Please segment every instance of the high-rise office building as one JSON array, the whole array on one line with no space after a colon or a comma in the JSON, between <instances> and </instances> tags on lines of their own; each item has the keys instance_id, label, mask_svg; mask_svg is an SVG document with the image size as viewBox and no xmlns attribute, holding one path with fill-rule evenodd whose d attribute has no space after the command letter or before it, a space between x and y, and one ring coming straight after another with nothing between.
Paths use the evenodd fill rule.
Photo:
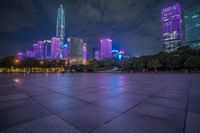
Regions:
<instances>
[{"instance_id":1,"label":"high-rise office building","mask_svg":"<svg viewBox=\"0 0 200 133\"><path fill-rule=\"evenodd\" d=\"M102 39L100 45L100 59L109 58L113 57L112 56L112 40L107 38L106 39Z\"/></svg>"},{"instance_id":2,"label":"high-rise office building","mask_svg":"<svg viewBox=\"0 0 200 133\"><path fill-rule=\"evenodd\" d=\"M56 37L60 38L61 43L60 48L60 56L62 59L63 54L62 51L62 47L64 44L65 30L65 15L63 7L63 5L60 5L57 12L57 20L56 33Z\"/></svg>"},{"instance_id":3,"label":"high-rise office building","mask_svg":"<svg viewBox=\"0 0 200 133\"><path fill-rule=\"evenodd\" d=\"M183 35L182 34L182 19L181 8L179 3L177 3L173 5L162 9L161 11L163 27L163 35L164 51L167 52L172 52L174 51L181 46L182 46Z\"/></svg>"},{"instance_id":4,"label":"high-rise office building","mask_svg":"<svg viewBox=\"0 0 200 133\"><path fill-rule=\"evenodd\" d=\"M100 51L95 51L95 60L100 60Z\"/></svg>"},{"instance_id":5,"label":"high-rise office building","mask_svg":"<svg viewBox=\"0 0 200 133\"><path fill-rule=\"evenodd\" d=\"M82 46L82 60L83 64L86 64L87 60L87 44L85 42Z\"/></svg>"},{"instance_id":6,"label":"high-rise office building","mask_svg":"<svg viewBox=\"0 0 200 133\"><path fill-rule=\"evenodd\" d=\"M51 59L60 59L60 48L61 42L60 38L54 37L52 38L51 49Z\"/></svg>"},{"instance_id":7,"label":"high-rise office building","mask_svg":"<svg viewBox=\"0 0 200 133\"><path fill-rule=\"evenodd\" d=\"M95 58L95 52L97 51L97 47L93 47L92 50L92 56L94 60Z\"/></svg>"},{"instance_id":8,"label":"high-rise office building","mask_svg":"<svg viewBox=\"0 0 200 133\"><path fill-rule=\"evenodd\" d=\"M185 11L184 13L184 17L185 31L185 42L187 46L189 46L194 49L200 49L200 6L196 6L196 7L191 8Z\"/></svg>"},{"instance_id":9,"label":"high-rise office building","mask_svg":"<svg viewBox=\"0 0 200 133\"><path fill-rule=\"evenodd\" d=\"M33 52L34 58L39 59L43 59L43 41L39 41L37 44L33 44Z\"/></svg>"},{"instance_id":10,"label":"high-rise office building","mask_svg":"<svg viewBox=\"0 0 200 133\"><path fill-rule=\"evenodd\" d=\"M43 58L46 59L50 59L51 57L51 40L44 40L43 51Z\"/></svg>"},{"instance_id":11,"label":"high-rise office building","mask_svg":"<svg viewBox=\"0 0 200 133\"><path fill-rule=\"evenodd\" d=\"M85 50L86 46L84 46L84 44L83 39L78 38L74 37L70 37L67 39L69 50L69 59L71 64L83 64L83 55L85 59L86 57L85 58L86 54L85 56L86 53L84 52L87 52L86 48ZM84 47L84 51L83 49ZM83 54L84 53L84 56Z\"/></svg>"},{"instance_id":12,"label":"high-rise office building","mask_svg":"<svg viewBox=\"0 0 200 133\"><path fill-rule=\"evenodd\" d=\"M64 44L62 47L62 55L63 53L62 57L63 59L68 60L69 56L69 49L67 44Z\"/></svg>"}]
</instances>

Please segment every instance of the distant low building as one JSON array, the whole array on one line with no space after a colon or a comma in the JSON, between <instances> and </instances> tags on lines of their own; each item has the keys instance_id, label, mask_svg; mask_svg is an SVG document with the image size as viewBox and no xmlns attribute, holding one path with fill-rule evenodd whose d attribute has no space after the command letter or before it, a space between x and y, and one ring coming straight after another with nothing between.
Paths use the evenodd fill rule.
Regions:
<instances>
[{"instance_id":1,"label":"distant low building","mask_svg":"<svg viewBox=\"0 0 200 133\"><path fill-rule=\"evenodd\" d=\"M23 55L24 58L33 58L34 56L34 55L33 51L27 50Z\"/></svg>"},{"instance_id":2,"label":"distant low building","mask_svg":"<svg viewBox=\"0 0 200 133\"><path fill-rule=\"evenodd\" d=\"M21 61L23 60L23 53L21 52L17 52L16 55L17 59Z\"/></svg>"},{"instance_id":3,"label":"distant low building","mask_svg":"<svg viewBox=\"0 0 200 133\"><path fill-rule=\"evenodd\" d=\"M123 50L112 50L112 58L119 60L124 59L124 58L126 55L125 56L125 51Z\"/></svg>"}]
</instances>

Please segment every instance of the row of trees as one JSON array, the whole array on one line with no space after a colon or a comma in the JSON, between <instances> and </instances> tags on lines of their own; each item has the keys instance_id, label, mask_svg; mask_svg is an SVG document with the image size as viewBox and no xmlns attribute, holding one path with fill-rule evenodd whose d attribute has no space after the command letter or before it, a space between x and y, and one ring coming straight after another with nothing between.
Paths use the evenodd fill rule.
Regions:
<instances>
[{"instance_id":1,"label":"row of trees","mask_svg":"<svg viewBox=\"0 0 200 133\"><path fill-rule=\"evenodd\" d=\"M0 67L13 67L11 66L18 67L49 67L64 67L67 69L83 72L81 71L97 71L109 69L116 68L123 71L154 71L160 70L161 71L167 70L174 71L184 70L199 71L200 69L200 50L196 51L188 47L182 47L177 50L177 51L170 53L165 53L163 52L156 55L143 56L139 57L133 57L119 61L119 60L113 58L111 59L106 59L99 61L93 60L95 61L91 61L86 65L71 65L67 62L62 60L52 60L54 61L49 60L41 61L31 58L24 59L21 63L15 57L11 56L5 58L1 60L0 61Z\"/></svg>"},{"instance_id":2,"label":"row of trees","mask_svg":"<svg viewBox=\"0 0 200 133\"><path fill-rule=\"evenodd\" d=\"M67 62L63 60L43 60L43 61L32 58L27 58L21 61L20 61L14 56L10 56L6 57L4 59L0 60L0 67L7 67L5 68L14 67L20 67L18 68L22 67L21 68L27 67L25 68L38 67L48 67L46 68L53 67L60 67L64 66L69 62Z\"/></svg>"},{"instance_id":3,"label":"row of trees","mask_svg":"<svg viewBox=\"0 0 200 133\"><path fill-rule=\"evenodd\" d=\"M194 50L188 47L182 47L171 53L166 53L162 52L158 54L154 55L145 56L137 57L132 57L128 59L125 59L121 61L119 61L115 59L108 59L106 60L93 62L93 64L97 64L95 65L95 69L102 68L108 68L117 67L121 69L119 70L126 71L158 71L156 70L165 71L186 71L184 70L191 71L199 71L200 69L200 50Z\"/></svg>"}]
</instances>

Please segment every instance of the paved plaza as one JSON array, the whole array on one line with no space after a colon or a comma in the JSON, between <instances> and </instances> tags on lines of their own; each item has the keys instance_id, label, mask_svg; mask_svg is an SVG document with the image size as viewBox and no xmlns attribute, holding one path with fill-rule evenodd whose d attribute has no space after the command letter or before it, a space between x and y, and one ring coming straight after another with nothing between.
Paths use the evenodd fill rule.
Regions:
<instances>
[{"instance_id":1,"label":"paved plaza","mask_svg":"<svg viewBox=\"0 0 200 133\"><path fill-rule=\"evenodd\" d=\"M0 75L0 133L88 133L86 132L95 133L200 133L200 74L117 74L113 73L101 74L90 74L85 73L81 74L31 74L27 75L21 74L10 74Z\"/></svg>"}]
</instances>

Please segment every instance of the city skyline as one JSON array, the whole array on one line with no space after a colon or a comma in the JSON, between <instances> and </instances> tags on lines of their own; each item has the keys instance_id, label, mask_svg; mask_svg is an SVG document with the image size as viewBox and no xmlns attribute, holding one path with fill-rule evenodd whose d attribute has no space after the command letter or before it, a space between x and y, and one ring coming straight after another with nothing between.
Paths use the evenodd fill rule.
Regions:
<instances>
[{"instance_id":1,"label":"city skyline","mask_svg":"<svg viewBox=\"0 0 200 133\"><path fill-rule=\"evenodd\" d=\"M170 2L163 1L159 1L156 5L154 1L150 3L144 0L144 3L142 4L137 3L137 1L131 2L127 0L121 8L125 13L124 7L129 6L133 6L134 2L138 4L142 9L146 6L150 7L155 6L154 10L151 13L149 18L145 18L148 13L147 8L146 12L138 12L144 15L143 17L141 14L139 19L144 19L140 25L139 23L139 27L133 22L127 23L128 27L124 22L125 18L119 24L120 19L114 16L116 15L120 15L120 13L109 14L110 12L106 10L103 11L115 19L111 20L114 21L114 25L104 22L108 19L105 15L101 17L101 21L94 23L90 23L90 25L85 25L84 18L88 18L91 14L89 14L91 7L98 11L99 9L93 5L97 4L100 7L104 8L101 2L93 2L86 4L86 10L88 6L88 11L82 12L78 12L81 14L77 14L77 12L72 12L76 6L75 4L81 5L85 3L80 2L64 1L63 4L64 8L66 11L65 17L70 20L67 24L67 31L66 35L71 35L75 36L80 37L87 41L90 46L89 53L89 59L91 56L91 49L94 47L99 45L98 42L101 38L107 37L112 38L113 42L114 49L121 49L119 48L127 49L127 53L131 56L135 56L140 55L157 53L162 51L162 37L160 36L161 32L160 11L163 7L169 6L178 1L168 1ZM52 25L53 24L55 25L56 8L60 5L58 2L47 1L45 7L42 8L46 9L45 11L45 16L43 12L36 18L43 18L39 20L35 19L38 23L42 23L35 27L34 23L30 27L26 25L25 26L21 26L19 30L13 28L13 25L8 26L7 25L8 29L3 28L0 25L0 32L3 37L3 41L1 41L2 51L0 54L0 58L1 57L14 53L14 51L30 49L31 43L36 42L33 40L44 40L56 35ZM187 1L180 3L184 10L192 7L199 3L194 0L188 4ZM120 2L120 0L118 0L115 4L111 1L107 2L107 6L111 9L118 11L116 8ZM1 7L8 7L8 3L13 6L15 6L16 2L1 2ZM135 19L135 14L129 15L127 19ZM149 24L145 24L145 19L150 19ZM4 15L4 18L3 24L8 21ZM37 10L37 5L33 5L33 9ZM151 31L155 29L155 33L150 35ZM23 1L19 1L19 5L20 3L23 8ZM46 7L53 7L51 11ZM131 9L131 11L137 11L137 9ZM43 2L39 2L37 3L43 5ZM25 34L18 35L17 32ZM39 34L32 34L36 31ZM94 16L92 21L96 21ZM158 22L160 26L155 26ZM94 25L97 25L97 28L94 28ZM22 41L22 35L27 37L24 37ZM16 18L14 14L12 18ZM81 19L83 21L76 21ZM155 16L155 20L151 20L154 18ZM24 20L24 24L27 20ZM43 22L45 22L45 27L43 23ZM131 26L131 29L127 28ZM136 30L138 33L134 33ZM9 49L5 46L9 46ZM150 27L150 25L155 25L153 26ZM37 29L39 29L39 32L36 30ZM27 9L27 14L29 11ZM90 12L95 14L95 12ZM21 27L26 27L22 29ZM32 28L35 29L31 31ZM54 20L52 19L54 16ZM100 27L105 26L102 28Z\"/></svg>"}]
</instances>

